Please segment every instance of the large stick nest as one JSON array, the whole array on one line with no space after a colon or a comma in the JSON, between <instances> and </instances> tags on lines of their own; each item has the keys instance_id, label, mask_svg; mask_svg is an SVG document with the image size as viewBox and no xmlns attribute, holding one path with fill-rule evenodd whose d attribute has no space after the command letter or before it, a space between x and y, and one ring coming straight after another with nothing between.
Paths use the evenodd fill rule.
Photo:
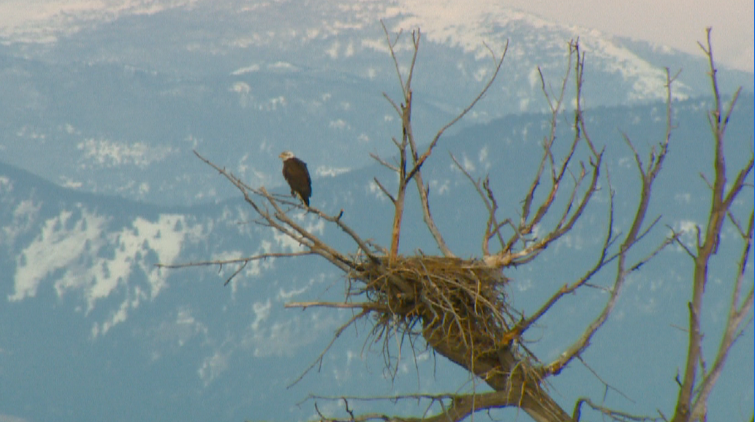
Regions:
<instances>
[{"instance_id":1,"label":"large stick nest","mask_svg":"<svg viewBox=\"0 0 755 422\"><path fill-rule=\"evenodd\" d=\"M509 309L504 290L507 280L500 270L492 268L479 260L425 256L398 257L392 263L387 257L375 262L367 261L350 274L349 295L354 296L364 295L378 320L374 332L378 339L385 334L419 334L416 329L419 322L426 342L431 343L431 337L449 344L459 344L474 351L468 358L493 351L509 341L514 312Z\"/></svg>"}]
</instances>

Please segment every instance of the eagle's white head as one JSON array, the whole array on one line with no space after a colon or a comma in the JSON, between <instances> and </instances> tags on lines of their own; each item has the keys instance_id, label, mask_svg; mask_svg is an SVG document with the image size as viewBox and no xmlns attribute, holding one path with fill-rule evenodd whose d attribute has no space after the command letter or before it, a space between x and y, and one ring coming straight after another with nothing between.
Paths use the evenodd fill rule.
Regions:
<instances>
[{"instance_id":1,"label":"eagle's white head","mask_svg":"<svg viewBox=\"0 0 755 422\"><path fill-rule=\"evenodd\" d=\"M288 151L283 151L278 157L284 161L293 158L296 156L293 154L293 152L286 150Z\"/></svg>"}]
</instances>

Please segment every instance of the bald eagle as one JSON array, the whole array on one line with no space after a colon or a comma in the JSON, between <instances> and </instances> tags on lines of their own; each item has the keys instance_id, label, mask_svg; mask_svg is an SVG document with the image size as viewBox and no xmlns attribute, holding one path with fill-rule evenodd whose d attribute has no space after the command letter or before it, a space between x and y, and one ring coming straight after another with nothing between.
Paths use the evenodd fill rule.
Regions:
<instances>
[{"instance_id":1,"label":"bald eagle","mask_svg":"<svg viewBox=\"0 0 755 422\"><path fill-rule=\"evenodd\" d=\"M284 151L279 156L283 162L282 174L290 186L292 196L297 197L309 208L309 199L311 195L311 179L305 162L295 157L291 151Z\"/></svg>"}]
</instances>

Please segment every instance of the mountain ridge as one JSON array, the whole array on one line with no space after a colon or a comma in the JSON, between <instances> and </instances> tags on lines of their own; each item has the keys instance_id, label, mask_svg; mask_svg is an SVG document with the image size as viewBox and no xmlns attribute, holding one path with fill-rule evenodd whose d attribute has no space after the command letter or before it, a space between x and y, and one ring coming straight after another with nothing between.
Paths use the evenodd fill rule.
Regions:
<instances>
[{"instance_id":1,"label":"mountain ridge","mask_svg":"<svg viewBox=\"0 0 755 422\"><path fill-rule=\"evenodd\" d=\"M251 8L247 3L155 2L132 4L112 2L115 12L78 22L74 12L65 23L77 26L46 43L36 44L7 38L0 57L0 89L8 95L0 114L0 148L5 159L56 182L92 192L115 193L136 199L179 205L203 200L205 194L228 198L232 191L214 191L209 178L194 174L192 148L205 148L251 182L267 184L277 179L277 153L286 148L327 168L340 168L366 164L370 152L389 155L397 117L381 94L396 98L399 88L380 19L392 34L405 29L396 51L403 68L408 61L410 29L419 24L423 40L414 80L417 133L430 133L447 122L473 99L493 70L486 44L500 55L507 39L510 47L497 83L460 125L474 125L513 113L546 111L537 69L541 68L548 84L557 85L565 70L567 42L579 36L587 61L583 96L586 108L603 105L640 104L665 98L663 66L685 68L674 85L679 99L708 94L704 59L605 35L588 29L557 25L523 13L492 5L496 12L487 17L485 10L460 12L459 22L436 19L426 3L278 2ZM752 73L719 71L723 92L732 91L737 84L752 92ZM199 198L187 193L185 186L203 185ZM336 163L338 155L353 157L349 166Z\"/></svg>"}]
</instances>

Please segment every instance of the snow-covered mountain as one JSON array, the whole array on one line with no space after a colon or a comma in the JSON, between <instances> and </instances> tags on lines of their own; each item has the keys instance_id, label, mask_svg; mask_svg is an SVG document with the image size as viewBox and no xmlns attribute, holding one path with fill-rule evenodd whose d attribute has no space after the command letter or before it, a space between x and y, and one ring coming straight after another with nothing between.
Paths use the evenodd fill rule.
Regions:
<instances>
[{"instance_id":1,"label":"snow-covered mountain","mask_svg":"<svg viewBox=\"0 0 755 422\"><path fill-rule=\"evenodd\" d=\"M291 301L340 298L343 276L317 258L276 259L252 264L226 288L221 285L236 268L159 270L153 264L246 256L268 250L294 250L297 246L255 223L248 207L237 198L208 205L177 207L149 204L57 186L14 166L0 166L0 295L0 420L26 421L241 420L306 420L316 416L311 402L298 403L310 394L384 395L416 391L453 391L465 382L465 375L440 358L422 352L417 358L418 378L412 358L406 357L395 382L384 371L379 347L364 343L369 326L343 334L326 358L321 371L311 373L292 389L286 388L314 360L349 313L326 310L285 310L283 304ZM583 357L590 366L633 401L609 393L606 403L636 414L654 414L657 407L666 410L675 396L674 369L683 364L685 334L674 327L685 325L691 266L683 250L669 249L630 280L612 319ZM424 171L432 192L433 212L452 249L462 256L478 254L485 212L468 181L451 163L445 152L450 150L476 178L489 173L503 212L515 216L525 184L516 182L533 173L548 116L520 114L469 127L445 139ZM708 188L696 173L711 170L710 147L704 116L708 103L690 99L676 104L677 129L672 138L671 152L655 192L651 212L664 214L662 222L678 229L701 222L707 210ZM645 153L663 135L663 106L600 107L588 113L592 138L608 149L607 162L617 200L617 229L625 228L637 181L631 154L617 129L626 132ZM511 298L526 314L591 261L594 246L603 240L595 231L606 218L604 190L574 233L549 249L539 266L511 270ZM390 229L389 205L373 185L372 177L391 180L381 167L373 165L315 181L313 205L332 214L343 208L345 220L364 236L386 245ZM734 420L752 410L752 328L748 330L732 356L711 402L711 419ZM555 357L606 298L596 289L575 295L543 322L543 333L561 333L532 339L531 348L545 359ZM753 97L747 94L734 115L727 145L731 169L745 161L753 130ZM582 395L602 396L601 385L586 368L573 364L550 386L565 407ZM405 251L435 252L419 216L415 198L410 196L402 245ZM301 214L299 220L344 251L353 250L338 229ZM730 290L711 287L706 327L714 332ZM207 176L215 189L228 184L211 169L195 160L193 172ZM725 286L733 276L730 260L724 259L712 269ZM394 413L422 412L408 405L381 404ZM667 234L660 228L645 240L650 249ZM719 256L739 257L735 250L721 248ZM747 208L753 199L750 191L737 209ZM335 409L338 403L319 403L323 412ZM605 284L612 276L606 273L594 281ZM716 347L718 339L706 337L706 346ZM363 402L356 411L370 409L373 404Z\"/></svg>"},{"instance_id":2,"label":"snow-covered mountain","mask_svg":"<svg viewBox=\"0 0 755 422\"><path fill-rule=\"evenodd\" d=\"M118 1L65 3L50 2L32 18L4 28L0 59L0 88L5 99L0 106L0 158L58 184L84 191L116 195L167 205L188 204L228 198L233 192L216 188L207 175L197 175L191 148L203 149L252 183L274 184L279 182L277 154L287 148L317 164L316 172L323 176L369 163L369 152L392 153L390 137L395 135L395 115L382 95L383 91L397 100L399 89L380 19L392 35L405 31L397 48L402 70L408 66L410 31L421 27L423 40L414 81L416 105L415 124L423 134L443 124L468 104L491 74L493 61L488 48L499 55L510 42L502 72L492 90L461 124L483 123L508 114L546 110L537 68L541 68L549 83L557 86L566 67L566 42L578 38L587 57L585 95L587 107L640 104L664 98L664 67L685 68L674 87L677 99L708 94L701 59L656 46L612 38L585 28L566 27L486 1L471 7L465 2L385 1L285 1L252 3L244 1ZM725 93L741 84L752 91L752 74L721 70ZM58 6L61 13L45 12Z\"/></svg>"}]
</instances>

